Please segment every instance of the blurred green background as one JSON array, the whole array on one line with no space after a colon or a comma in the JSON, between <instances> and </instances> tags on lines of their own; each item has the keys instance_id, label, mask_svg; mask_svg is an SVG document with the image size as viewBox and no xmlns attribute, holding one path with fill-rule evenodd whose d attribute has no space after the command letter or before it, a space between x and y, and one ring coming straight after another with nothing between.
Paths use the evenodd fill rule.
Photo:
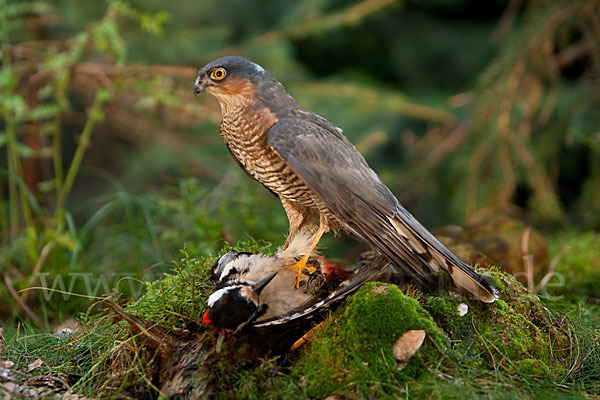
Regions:
<instances>
[{"instance_id":1,"label":"blurred green background","mask_svg":"<svg viewBox=\"0 0 600 400\"><path fill-rule=\"evenodd\" d=\"M59 291L100 295L110 289L136 296L140 281L158 278L180 255L181 248L191 255L214 254L226 243L251 238L283 244L288 224L280 203L242 173L230 157L217 132L220 114L216 101L207 94L194 99L192 88L197 68L222 55L242 55L264 66L301 104L339 126L405 206L428 227L479 222L500 214L519 217L547 232L600 229L600 2L596 0L494 0L350 1L330 0L278 1L104 1L90 0L22 1L0 0L0 179L0 270L2 274L0 317L13 327L15 319L46 327L80 312L92 299L72 296L65 302L59 294L20 290L41 285L40 274ZM329 238L323 243L339 258L353 255L347 240Z\"/></svg>"}]
</instances>

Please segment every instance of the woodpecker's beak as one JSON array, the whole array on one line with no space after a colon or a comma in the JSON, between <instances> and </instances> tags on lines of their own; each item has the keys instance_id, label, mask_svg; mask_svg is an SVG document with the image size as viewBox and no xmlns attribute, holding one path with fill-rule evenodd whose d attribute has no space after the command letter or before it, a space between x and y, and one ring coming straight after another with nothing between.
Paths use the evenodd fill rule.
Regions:
<instances>
[{"instance_id":1,"label":"woodpecker's beak","mask_svg":"<svg viewBox=\"0 0 600 400\"><path fill-rule=\"evenodd\" d=\"M252 290L257 294L261 294L260 293L277 274L278 273L274 273L261 280L252 286Z\"/></svg>"}]
</instances>

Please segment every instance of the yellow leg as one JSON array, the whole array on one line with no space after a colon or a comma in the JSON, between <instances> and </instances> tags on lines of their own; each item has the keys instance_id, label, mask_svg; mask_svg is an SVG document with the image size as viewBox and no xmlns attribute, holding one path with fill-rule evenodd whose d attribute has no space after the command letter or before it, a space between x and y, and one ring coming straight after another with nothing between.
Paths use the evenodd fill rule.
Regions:
<instances>
[{"instance_id":1,"label":"yellow leg","mask_svg":"<svg viewBox=\"0 0 600 400\"><path fill-rule=\"evenodd\" d=\"M298 289L301 278L303 272L306 267L306 264L309 258L322 237L326 230L322 223L320 223L319 227L314 237L311 242L309 249L305 254L298 262L292 265L285 268L296 269L297 271L297 275L295 283L296 288Z\"/></svg>"}]
</instances>

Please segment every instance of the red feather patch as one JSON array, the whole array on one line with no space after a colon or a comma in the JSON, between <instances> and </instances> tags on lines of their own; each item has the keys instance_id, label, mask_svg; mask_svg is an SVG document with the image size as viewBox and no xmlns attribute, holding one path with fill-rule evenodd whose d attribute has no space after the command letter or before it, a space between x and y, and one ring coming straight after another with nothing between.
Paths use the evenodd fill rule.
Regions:
<instances>
[{"instance_id":1,"label":"red feather patch","mask_svg":"<svg viewBox=\"0 0 600 400\"><path fill-rule=\"evenodd\" d=\"M206 310L203 316L203 322L208 325L212 325L212 322L209 315L210 309L210 308Z\"/></svg>"}]
</instances>

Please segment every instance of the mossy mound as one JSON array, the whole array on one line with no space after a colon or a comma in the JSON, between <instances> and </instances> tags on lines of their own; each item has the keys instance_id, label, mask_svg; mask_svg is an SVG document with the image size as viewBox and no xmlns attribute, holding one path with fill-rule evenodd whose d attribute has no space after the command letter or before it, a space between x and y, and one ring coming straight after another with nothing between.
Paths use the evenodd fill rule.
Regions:
<instances>
[{"instance_id":1,"label":"mossy mound","mask_svg":"<svg viewBox=\"0 0 600 400\"><path fill-rule=\"evenodd\" d=\"M570 355L570 343L566 327L559 324L537 296L528 291L510 275L492 271L487 273L492 275L501 291L499 300L492 304L486 304L459 295L451 291L434 296L423 296L423 304L437 323L452 340L454 350L461 354L461 363L473 367L494 370L502 369L526 378L547 378L559 380L566 374ZM467 305L469 311L461 318L458 308L461 303Z\"/></svg>"},{"instance_id":2,"label":"mossy mound","mask_svg":"<svg viewBox=\"0 0 600 400\"><path fill-rule=\"evenodd\" d=\"M370 394L374 391L378 392L388 386L397 386L398 382L417 377L426 369L426 363L440 358L443 351L450 344L448 338L416 300L405 295L396 286L377 283L369 283L349 299L345 307L336 312L320 327L313 340L292 368L290 374L301 382L310 398L322 398L330 394L348 392ZM425 343L410 360L406 368L399 370L392 350L394 342L405 332L416 329L426 331L427 337Z\"/></svg>"},{"instance_id":3,"label":"mossy mound","mask_svg":"<svg viewBox=\"0 0 600 400\"><path fill-rule=\"evenodd\" d=\"M108 398L128 395L134 398L157 398L172 377L164 372L185 370L189 374L188 385L213 398L324 398L333 394L352 398L409 397L413 398L518 397L585 397L583 393L600 394L597 382L600 369L599 335L593 309L573 308L557 311L557 303L546 304L510 276L496 271L484 271L495 279L501 299L490 305L458 294L450 282L442 292L422 293L411 286L401 288L393 284L369 283L352 296L315 329L307 344L295 353L269 351L257 357L245 349L266 336L236 337L228 341L222 354L214 352L215 334L203 327L199 319L212 285L206 278L214 257L193 258L185 255L173 273L149 285L147 294L136 302L123 305L123 315L99 312L92 320L82 321L82 335L75 333L68 338L69 346L61 345L56 352L38 338L31 337L5 344L2 357L16 362L15 370L24 371L39 357L45 363L28 375L71 373L76 392ZM403 333L414 329L427 331L424 344L400 371L393 355L393 344ZM238 246L238 250L268 251L268 244L249 243ZM458 306L464 303L469 311L461 317ZM197 371L204 370L204 380L198 379ZM78 355L70 354L72 346L77 346ZM67 367L77 365L76 376ZM199 381L208 392L200 391ZM147 332L134 327L147 326ZM166 339L157 342L152 335ZM168 351L161 350L164 343L168 345ZM173 351L181 356L173 359Z\"/></svg>"},{"instance_id":4,"label":"mossy mound","mask_svg":"<svg viewBox=\"0 0 600 400\"><path fill-rule=\"evenodd\" d=\"M239 377L245 382L255 382L238 387L235 392L238 396L261 395L271 398L322 398L332 395L367 397L384 397L410 394L417 397L427 396L432 390L440 396L454 398L481 394L482 382L489 382L485 385L498 389L507 385L506 392L508 397L525 395L522 391L553 397L566 395L557 385L569 381L570 370L578 364L579 351L573 348L573 326L563 318L557 319L538 297L528 291L510 275L495 271L488 271L501 291L501 299L492 304L486 304L451 291L423 295L409 287L405 295L396 285L377 283L367 284L319 327L286 374L270 381L267 385L258 383L254 373L265 374L263 367ZM394 341L403 333L413 329L423 329L428 333L425 343L402 370L397 369L392 350ZM468 306L468 312L461 317L459 310L461 304ZM512 386L513 380L522 381L522 387Z\"/></svg>"}]
</instances>

